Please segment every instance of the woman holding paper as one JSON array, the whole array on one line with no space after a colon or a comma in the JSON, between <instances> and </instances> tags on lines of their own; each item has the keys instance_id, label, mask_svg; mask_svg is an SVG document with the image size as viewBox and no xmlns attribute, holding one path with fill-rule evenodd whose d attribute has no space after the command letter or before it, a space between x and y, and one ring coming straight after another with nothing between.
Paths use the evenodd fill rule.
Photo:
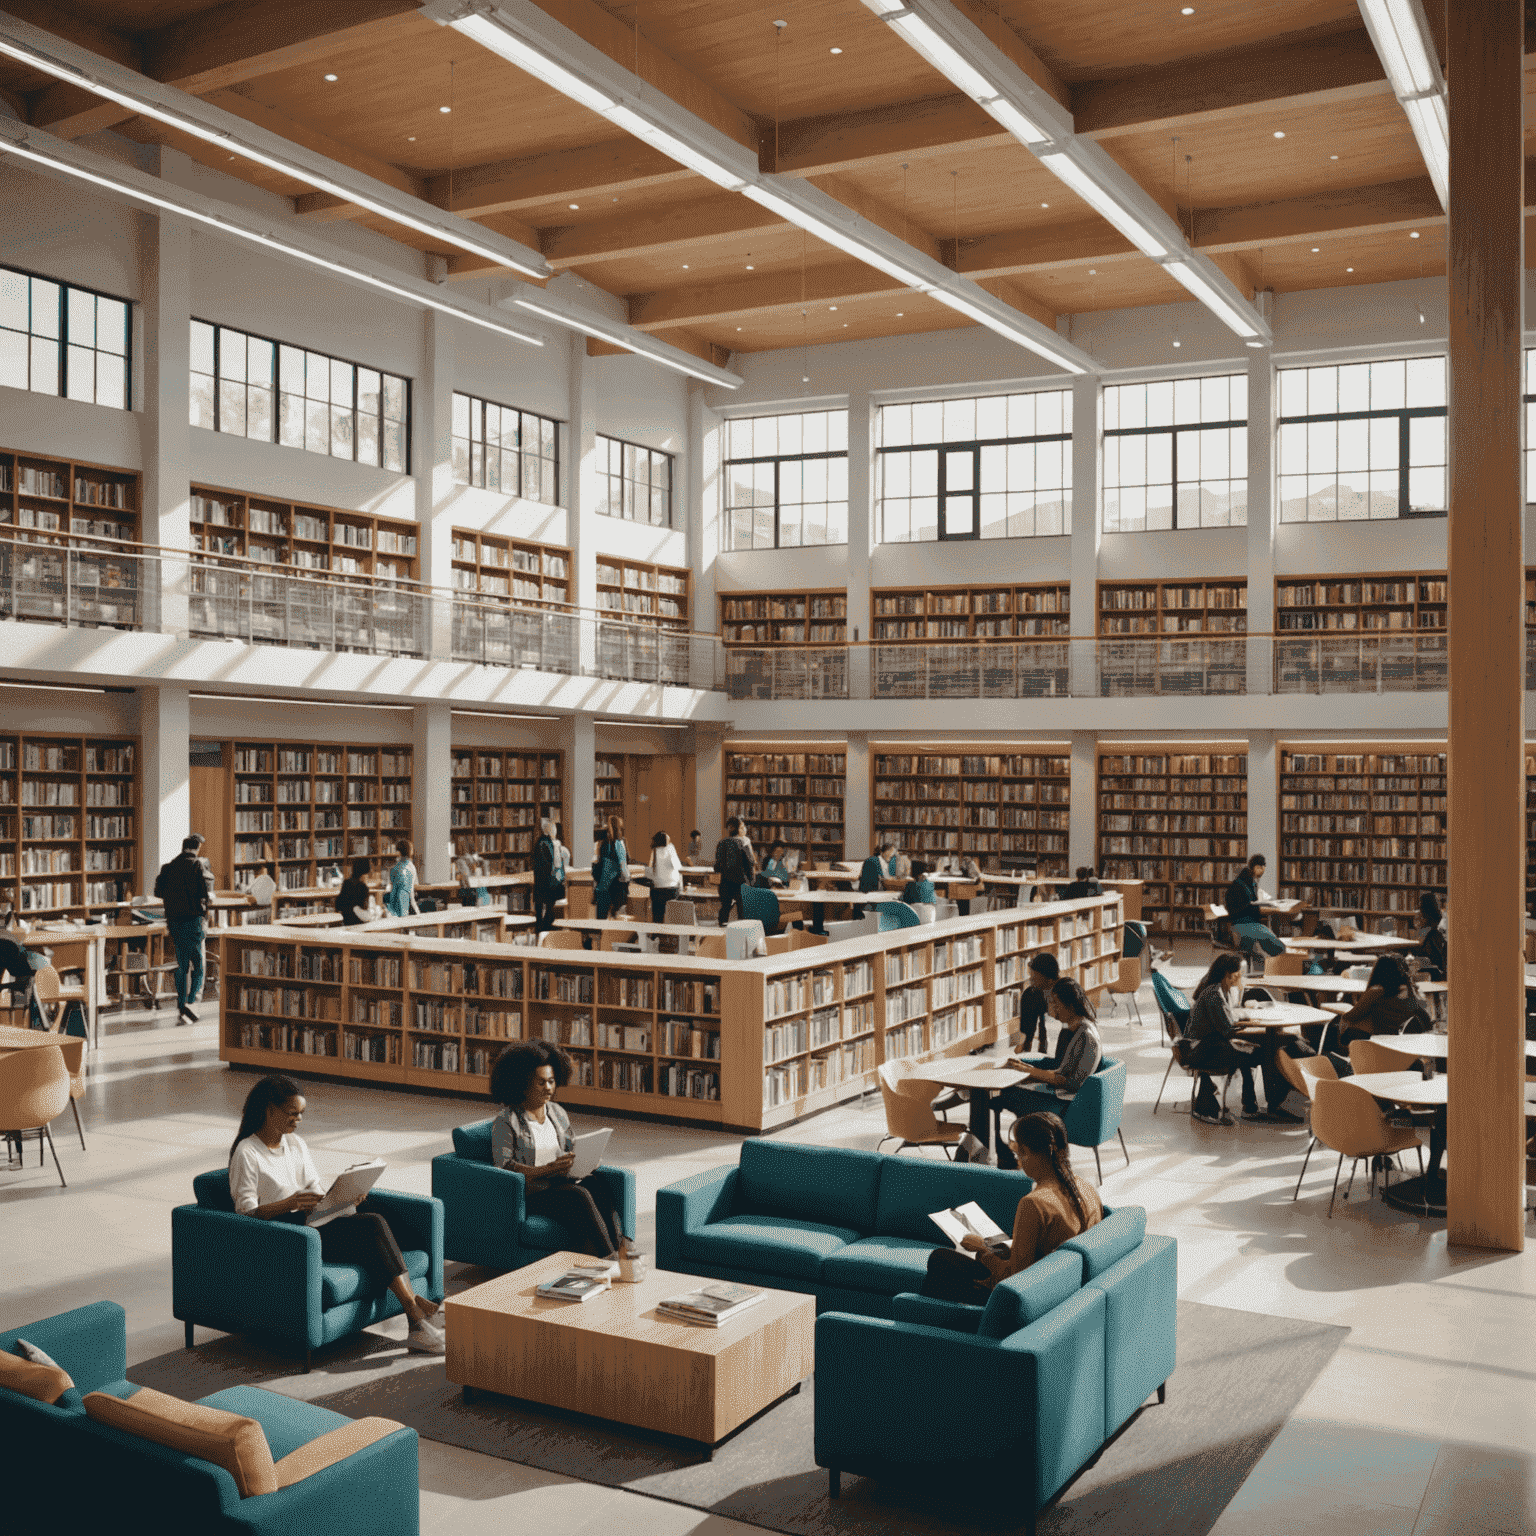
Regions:
<instances>
[{"instance_id":1,"label":"woman holding paper","mask_svg":"<svg viewBox=\"0 0 1536 1536\"><path fill-rule=\"evenodd\" d=\"M626 1244L621 1218L608 1183L593 1173L577 1181L568 1175L575 1160L575 1141L566 1112L554 1101L557 1090L569 1081L572 1069L569 1057L556 1046L538 1039L515 1043L504 1049L491 1070L490 1098L504 1106L492 1124L492 1162L523 1176L526 1214L550 1217L569 1232L578 1250L600 1258L616 1257Z\"/></svg>"},{"instance_id":2,"label":"woman holding paper","mask_svg":"<svg viewBox=\"0 0 1536 1536\"><path fill-rule=\"evenodd\" d=\"M307 1106L296 1082L284 1076L266 1076L247 1095L238 1132L229 1152L230 1191L236 1212L264 1220L302 1218L320 1204L324 1191L305 1142L296 1133ZM432 1321L440 1304L414 1293L403 1255L386 1219L377 1213L360 1213L334 1217L319 1227L322 1258L325 1263L356 1265L365 1269L376 1284L392 1290L408 1318L407 1349L439 1355L445 1352L444 1334Z\"/></svg>"}]
</instances>

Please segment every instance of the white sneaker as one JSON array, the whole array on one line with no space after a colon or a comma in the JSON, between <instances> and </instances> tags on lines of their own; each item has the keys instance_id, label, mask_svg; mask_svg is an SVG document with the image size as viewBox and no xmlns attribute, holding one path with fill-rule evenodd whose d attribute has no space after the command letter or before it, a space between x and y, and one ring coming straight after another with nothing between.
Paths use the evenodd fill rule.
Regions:
<instances>
[{"instance_id":1,"label":"white sneaker","mask_svg":"<svg viewBox=\"0 0 1536 1536\"><path fill-rule=\"evenodd\" d=\"M413 1322L409 1327L406 1342L407 1350L415 1352L440 1355L445 1354L446 1344L444 1332L429 1322Z\"/></svg>"}]
</instances>

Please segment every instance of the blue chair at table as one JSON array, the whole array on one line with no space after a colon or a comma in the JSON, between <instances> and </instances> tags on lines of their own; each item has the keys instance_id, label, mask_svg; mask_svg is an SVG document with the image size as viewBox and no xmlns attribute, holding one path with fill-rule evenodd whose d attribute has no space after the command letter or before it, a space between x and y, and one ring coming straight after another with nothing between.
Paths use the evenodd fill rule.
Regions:
<instances>
[{"instance_id":1,"label":"blue chair at table","mask_svg":"<svg viewBox=\"0 0 1536 1536\"><path fill-rule=\"evenodd\" d=\"M492 1164L491 1119L453 1129L453 1151L433 1158L431 1175L433 1195L441 1202L445 1217L445 1253L451 1260L503 1271L520 1268L556 1252L577 1249L573 1236L552 1218L527 1214L524 1176ZM636 1227L636 1183L632 1170L600 1165L595 1174L609 1185L626 1237L634 1238Z\"/></svg>"},{"instance_id":2,"label":"blue chair at table","mask_svg":"<svg viewBox=\"0 0 1536 1536\"><path fill-rule=\"evenodd\" d=\"M747 920L756 920L762 923L765 935L778 933L781 922L781 910L775 894L771 889L753 886L742 886L740 895L742 919Z\"/></svg>"},{"instance_id":3,"label":"blue chair at table","mask_svg":"<svg viewBox=\"0 0 1536 1536\"><path fill-rule=\"evenodd\" d=\"M1093 1149L1098 1181L1102 1182L1102 1168L1099 1147L1112 1138L1118 1138L1128 1167L1130 1160L1121 1129L1127 1071L1125 1063L1104 1057L1093 1074L1070 1100L1059 1099L1047 1089L1039 1090L1040 1109L1057 1114L1064 1123L1069 1144ZM998 1110L997 1145L1003 1145L1000 1109ZM1044 1063L1047 1057L1021 1058Z\"/></svg>"},{"instance_id":4,"label":"blue chair at table","mask_svg":"<svg viewBox=\"0 0 1536 1536\"><path fill-rule=\"evenodd\" d=\"M226 1169L216 1169L193 1179L196 1203L172 1209L173 1316L184 1322L186 1347L193 1348L194 1326L268 1336L303 1353L308 1372L314 1351L403 1311L392 1291L378 1289L361 1266L323 1263L319 1228L235 1213ZM386 1217L400 1246L415 1293L441 1302L444 1294L444 1208L438 1199L375 1189L367 1196L367 1209Z\"/></svg>"},{"instance_id":5,"label":"blue chair at table","mask_svg":"<svg viewBox=\"0 0 1536 1536\"><path fill-rule=\"evenodd\" d=\"M921 926L920 916L910 905L898 901L879 903L878 910L879 924L878 931L883 933L908 928Z\"/></svg>"}]
</instances>

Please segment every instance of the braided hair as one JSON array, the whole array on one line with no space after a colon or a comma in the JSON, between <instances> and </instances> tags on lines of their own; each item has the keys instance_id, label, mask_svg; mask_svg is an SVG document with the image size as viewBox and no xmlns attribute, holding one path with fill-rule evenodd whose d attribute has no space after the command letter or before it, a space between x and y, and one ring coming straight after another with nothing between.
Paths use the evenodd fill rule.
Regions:
<instances>
[{"instance_id":1,"label":"braided hair","mask_svg":"<svg viewBox=\"0 0 1536 1536\"><path fill-rule=\"evenodd\" d=\"M1018 1117L1012 1129L1012 1136L1019 1150L1048 1158L1054 1177L1066 1193L1083 1227L1089 1224L1090 1218L1071 1167L1067 1133L1062 1119L1053 1112L1037 1112Z\"/></svg>"}]
</instances>

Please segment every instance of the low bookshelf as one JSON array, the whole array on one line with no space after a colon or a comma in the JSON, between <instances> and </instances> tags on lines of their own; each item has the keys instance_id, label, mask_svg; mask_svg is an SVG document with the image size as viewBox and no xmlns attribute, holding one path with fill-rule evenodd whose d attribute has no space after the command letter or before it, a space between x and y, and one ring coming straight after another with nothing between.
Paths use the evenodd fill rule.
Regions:
<instances>
[{"instance_id":1,"label":"low bookshelf","mask_svg":"<svg viewBox=\"0 0 1536 1536\"><path fill-rule=\"evenodd\" d=\"M804 865L835 863L845 858L846 753L843 744L769 745L729 741L725 743L724 817L740 817L761 861L775 841L782 840L790 850L798 852Z\"/></svg>"},{"instance_id":2,"label":"low bookshelf","mask_svg":"<svg viewBox=\"0 0 1536 1536\"><path fill-rule=\"evenodd\" d=\"M241 1066L485 1096L496 1056L509 1040L540 1037L566 1049L575 1069L561 1101L585 1109L664 1117L757 1133L870 1091L883 1061L936 1060L964 1054L1005 1034L1017 1012L1028 957L1047 951L1092 994L1113 981L1121 948L1121 902L1111 896L989 913L742 962L565 950L383 933L300 932L273 925L221 931L220 1058Z\"/></svg>"}]
</instances>

